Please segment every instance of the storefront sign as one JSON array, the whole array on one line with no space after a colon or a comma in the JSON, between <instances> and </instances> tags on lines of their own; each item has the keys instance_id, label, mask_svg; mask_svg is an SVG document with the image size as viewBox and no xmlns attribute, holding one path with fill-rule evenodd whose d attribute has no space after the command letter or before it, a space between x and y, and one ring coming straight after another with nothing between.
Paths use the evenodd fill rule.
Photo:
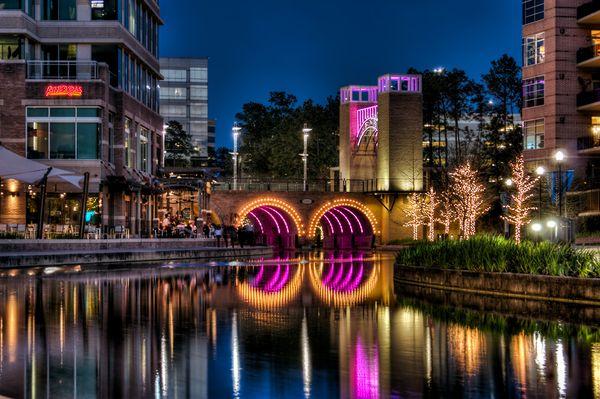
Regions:
<instances>
[{"instance_id":1,"label":"storefront sign","mask_svg":"<svg viewBox=\"0 0 600 399\"><path fill-rule=\"evenodd\" d=\"M81 85L65 84L59 85L50 85L46 86L45 97L81 97L83 93L83 88Z\"/></svg>"}]
</instances>

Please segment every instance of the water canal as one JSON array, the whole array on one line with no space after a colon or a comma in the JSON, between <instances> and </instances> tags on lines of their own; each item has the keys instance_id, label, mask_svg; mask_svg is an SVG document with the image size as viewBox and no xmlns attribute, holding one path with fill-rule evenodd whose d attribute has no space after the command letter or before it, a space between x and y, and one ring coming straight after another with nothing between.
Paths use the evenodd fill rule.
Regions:
<instances>
[{"instance_id":1,"label":"water canal","mask_svg":"<svg viewBox=\"0 0 600 399\"><path fill-rule=\"evenodd\" d=\"M111 271L76 267L4 272L0 280L0 395L12 397L192 397L196 398L255 397L374 398L451 397L600 397L600 334L597 326L563 323L548 316L542 321L515 315L481 311L416 298L394 287L392 259L386 255L358 254L334 255L313 253L301 259L254 260L203 265L175 264L146 267L133 266Z\"/></svg>"}]
</instances>

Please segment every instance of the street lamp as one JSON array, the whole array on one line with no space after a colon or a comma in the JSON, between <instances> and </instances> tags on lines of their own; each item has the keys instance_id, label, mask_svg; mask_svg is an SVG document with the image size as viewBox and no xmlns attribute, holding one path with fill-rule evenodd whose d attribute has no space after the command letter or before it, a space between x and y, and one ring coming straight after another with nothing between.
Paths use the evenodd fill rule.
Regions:
<instances>
[{"instance_id":1,"label":"street lamp","mask_svg":"<svg viewBox=\"0 0 600 399\"><path fill-rule=\"evenodd\" d=\"M542 230L542 226L541 223L533 223L532 226L532 230L537 233L538 233Z\"/></svg>"},{"instance_id":2,"label":"street lamp","mask_svg":"<svg viewBox=\"0 0 600 399\"><path fill-rule=\"evenodd\" d=\"M236 191L237 189L237 182L238 160L238 140L241 130L236 121L232 129L234 144L233 151L231 154L233 158L233 190Z\"/></svg>"},{"instance_id":3,"label":"street lamp","mask_svg":"<svg viewBox=\"0 0 600 399\"><path fill-rule=\"evenodd\" d=\"M542 218L542 176L544 176L545 172L546 172L544 167L539 165L536 169L536 174L538 175L539 183L539 201L538 216L540 222Z\"/></svg>"},{"instance_id":4,"label":"street lamp","mask_svg":"<svg viewBox=\"0 0 600 399\"><path fill-rule=\"evenodd\" d=\"M303 191L307 191L307 161L308 155L307 150L307 146L309 135L312 130L313 129L309 128L307 123L305 123L303 129L302 128L303 137L304 149L302 154L300 154L303 164Z\"/></svg>"},{"instance_id":5,"label":"street lamp","mask_svg":"<svg viewBox=\"0 0 600 399\"><path fill-rule=\"evenodd\" d=\"M505 180L505 185L508 187L512 187L513 183L512 179L510 178L509 178Z\"/></svg>"},{"instance_id":6,"label":"street lamp","mask_svg":"<svg viewBox=\"0 0 600 399\"><path fill-rule=\"evenodd\" d=\"M559 188L558 186L559 194L559 215L562 220L563 213L563 190L562 167L562 163L565 159L565 155L563 151L559 150L554 154L554 158L558 165L558 172Z\"/></svg>"}]
</instances>

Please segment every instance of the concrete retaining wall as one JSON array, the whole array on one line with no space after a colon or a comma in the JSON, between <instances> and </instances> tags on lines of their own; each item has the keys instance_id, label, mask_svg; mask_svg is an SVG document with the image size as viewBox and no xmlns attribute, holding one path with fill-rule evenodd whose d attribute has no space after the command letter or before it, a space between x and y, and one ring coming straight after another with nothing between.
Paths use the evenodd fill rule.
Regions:
<instances>
[{"instance_id":1,"label":"concrete retaining wall","mask_svg":"<svg viewBox=\"0 0 600 399\"><path fill-rule=\"evenodd\" d=\"M507 273L490 273L401 266L396 265L395 270L395 286L406 284L439 289L469 293L521 299L550 301L595 306L600 306L600 279L585 279L566 277L541 276Z\"/></svg>"},{"instance_id":2,"label":"concrete retaining wall","mask_svg":"<svg viewBox=\"0 0 600 399\"><path fill-rule=\"evenodd\" d=\"M216 248L213 241L176 239L158 240L129 239L129 240L51 240L28 241L24 240L6 240L0 241L0 268L13 268L43 266L121 263L188 260L207 260L221 258L262 257L270 257L274 254L272 248L267 247L223 248Z\"/></svg>"}]
</instances>

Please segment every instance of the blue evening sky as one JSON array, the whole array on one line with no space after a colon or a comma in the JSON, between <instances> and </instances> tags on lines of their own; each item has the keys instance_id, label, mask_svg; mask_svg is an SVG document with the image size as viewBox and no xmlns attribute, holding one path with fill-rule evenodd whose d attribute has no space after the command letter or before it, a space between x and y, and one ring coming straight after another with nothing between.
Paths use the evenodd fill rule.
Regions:
<instances>
[{"instance_id":1,"label":"blue evening sky","mask_svg":"<svg viewBox=\"0 0 600 399\"><path fill-rule=\"evenodd\" d=\"M245 101L265 101L270 91L283 90L295 94L301 101L310 97L320 103L329 95L335 95L339 87L350 84L374 84L379 75L390 72L404 72L411 66L421 69L439 67L465 69L472 77L478 77L488 69L490 61L506 53L520 59L521 0L367 0L163 0L160 4L165 23L160 32L160 56L209 56L209 116L217 120L217 146L231 145L230 128Z\"/></svg>"}]
</instances>

